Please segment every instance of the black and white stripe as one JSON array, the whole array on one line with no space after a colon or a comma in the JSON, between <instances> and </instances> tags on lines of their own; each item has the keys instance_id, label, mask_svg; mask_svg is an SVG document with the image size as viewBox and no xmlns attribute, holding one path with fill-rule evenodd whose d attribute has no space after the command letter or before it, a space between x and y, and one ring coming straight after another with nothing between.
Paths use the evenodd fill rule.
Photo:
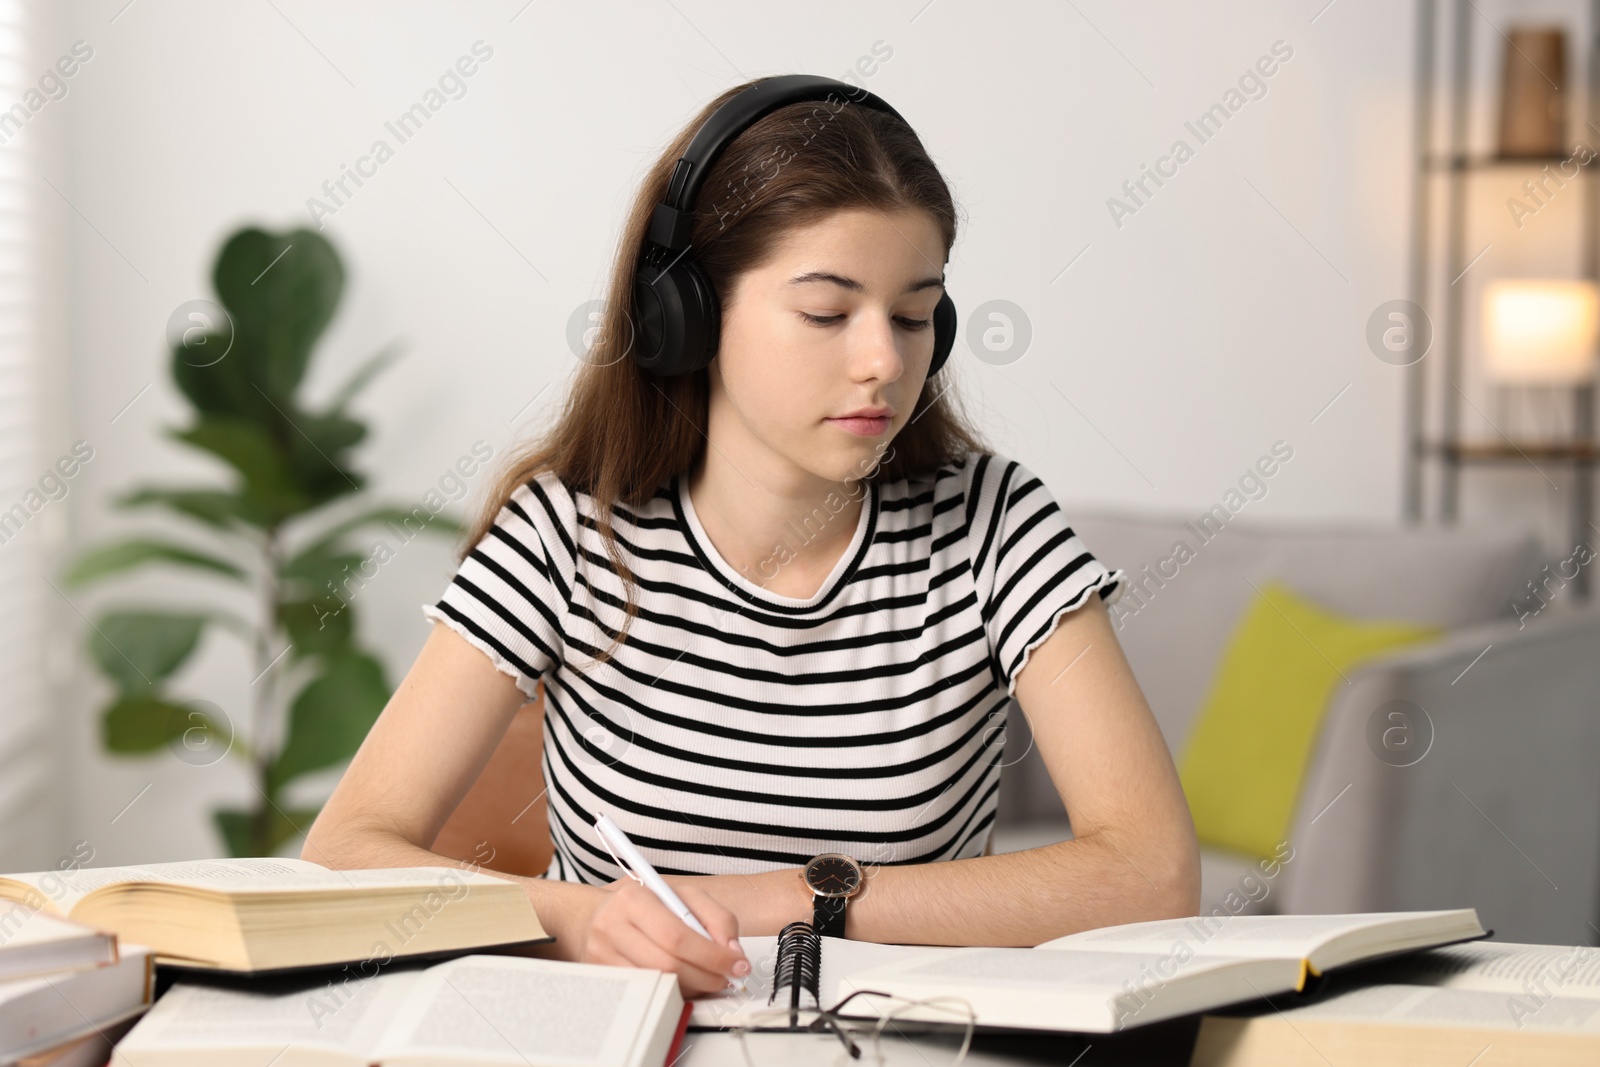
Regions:
<instances>
[{"instance_id":1,"label":"black and white stripe","mask_svg":"<svg viewBox=\"0 0 1600 1067\"><path fill-rule=\"evenodd\" d=\"M640 508L612 507L619 547L637 581L637 612L626 640L603 665L593 661L622 623L625 596L595 528L593 501L547 473L517 489L427 615L452 627L533 697L543 676L546 710L543 764L555 850L548 878L602 885L622 875L593 828L594 812L607 811L663 874L722 874L800 865L820 851L844 851L867 863L902 864L978 856L984 849L995 816L1007 706L1026 656L1092 591L1114 603L1126 578L1090 555L1041 481L1016 460L972 452L959 463L901 481L868 486L854 538L816 595L805 600L768 593L721 559L694 515L681 474Z\"/></svg>"}]
</instances>

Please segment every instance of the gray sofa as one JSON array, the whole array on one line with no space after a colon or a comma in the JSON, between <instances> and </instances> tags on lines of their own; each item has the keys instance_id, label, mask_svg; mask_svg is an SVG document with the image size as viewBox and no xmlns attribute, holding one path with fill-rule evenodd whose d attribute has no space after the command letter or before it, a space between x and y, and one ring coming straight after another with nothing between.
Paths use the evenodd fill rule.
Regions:
<instances>
[{"instance_id":1,"label":"gray sofa","mask_svg":"<svg viewBox=\"0 0 1600 1067\"><path fill-rule=\"evenodd\" d=\"M1600 608L1576 607L1570 588L1535 615L1520 615L1515 605L1536 606L1528 582L1549 576L1570 552L1549 556L1531 536L1494 528L1265 523L1234 517L1204 540L1188 517L1083 512L1069 516L1088 548L1108 564L1128 570L1130 587L1112 610L1121 644L1174 754L1180 753L1235 625L1257 588L1274 576L1327 608L1354 616L1436 623L1450 628L1444 639L1369 660L1331 693L1288 837L1294 855L1272 879L1261 878L1255 858L1204 848L1201 911L1315 913L1473 906L1501 940L1575 944L1600 936ZM1065 813L1019 707L1012 703L993 850L1002 853L1071 836ZM1390 710L1406 711L1415 745L1398 753L1381 741ZM1157 567L1180 539L1194 551L1188 562Z\"/></svg>"}]
</instances>

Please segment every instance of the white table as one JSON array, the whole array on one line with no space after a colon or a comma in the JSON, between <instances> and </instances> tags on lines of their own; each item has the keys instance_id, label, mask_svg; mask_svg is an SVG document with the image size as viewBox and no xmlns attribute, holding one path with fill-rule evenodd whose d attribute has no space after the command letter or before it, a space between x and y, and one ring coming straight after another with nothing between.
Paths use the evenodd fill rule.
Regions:
<instances>
[{"instance_id":1,"label":"white table","mask_svg":"<svg viewBox=\"0 0 1600 1067\"><path fill-rule=\"evenodd\" d=\"M827 1067L831 1064L850 1064L862 1067L876 1067L869 1037L856 1040L862 1052L860 1060L851 1060L839 1039L831 1033L813 1034L756 1033L745 1035L751 1063L759 1067ZM945 1042L930 1038L901 1038L886 1034L880 1044L884 1064L891 1067L948 1067L954 1062L960 1040ZM673 1067L748 1067L734 1036L726 1032L686 1033L682 1052ZM1059 1067L1065 1067L1065 1060L1025 1060L969 1050L962 1067L1013 1067L1021 1063L1052 1063Z\"/></svg>"},{"instance_id":2,"label":"white table","mask_svg":"<svg viewBox=\"0 0 1600 1067\"><path fill-rule=\"evenodd\" d=\"M1109 1037L1062 1035L1059 1041L1022 1038L1011 1042L1016 1048L996 1052L997 1040L979 1037L968 1051L961 1067L1016 1067L1020 1065L1064 1067L1187 1067L1192 1029L1180 1035L1170 1028L1158 1041L1137 1039L1132 1033ZM754 1033L745 1035L751 1063L759 1067L829 1067L834 1064L855 1067L879 1067L873 1058L870 1034L856 1039L862 1054L859 1060L851 1060L837 1036L831 1033ZM884 1067L948 1067L954 1062L961 1038L923 1035L901 1037L886 1033L880 1044ZM727 1031L687 1032L678 1060L668 1067L747 1067L736 1037ZM976 1047L988 1039L989 1048Z\"/></svg>"}]
</instances>

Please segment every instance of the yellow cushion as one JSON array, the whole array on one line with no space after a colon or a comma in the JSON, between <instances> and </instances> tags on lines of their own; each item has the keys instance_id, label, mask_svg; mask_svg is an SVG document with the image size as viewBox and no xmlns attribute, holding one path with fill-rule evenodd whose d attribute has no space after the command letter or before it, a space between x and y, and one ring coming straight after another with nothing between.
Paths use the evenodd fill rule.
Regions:
<instances>
[{"instance_id":1,"label":"yellow cushion","mask_svg":"<svg viewBox=\"0 0 1600 1067\"><path fill-rule=\"evenodd\" d=\"M1317 736L1323 710L1354 665L1381 652L1440 637L1444 628L1387 620L1360 620L1329 612L1274 579L1260 588L1231 637L1207 700L1198 715L1181 760L1180 773L1200 842L1257 856L1270 856L1288 834L1302 779Z\"/></svg>"}]
</instances>

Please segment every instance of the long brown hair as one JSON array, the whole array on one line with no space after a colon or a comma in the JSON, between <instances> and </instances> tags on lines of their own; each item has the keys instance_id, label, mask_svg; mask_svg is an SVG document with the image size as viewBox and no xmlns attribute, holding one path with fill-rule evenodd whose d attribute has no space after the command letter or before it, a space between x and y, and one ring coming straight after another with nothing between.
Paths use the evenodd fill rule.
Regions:
<instances>
[{"instance_id":1,"label":"long brown hair","mask_svg":"<svg viewBox=\"0 0 1600 1067\"><path fill-rule=\"evenodd\" d=\"M634 577L619 553L611 520L613 503L641 507L672 475L693 470L705 447L709 399L709 371L661 379L640 368L627 353L635 314L632 282L653 207L663 200L673 167L710 114L740 92L766 78L731 87L707 104L655 161L639 188L621 233L595 343L576 375L557 422L540 437L510 452L459 552L463 560L488 532L511 493L545 471L552 471L569 491L589 494L605 549L628 594L623 628L596 661L605 661L622 641L636 612ZM713 164L697 199L691 236L692 253L723 301L741 274L760 265L788 231L820 221L841 208L864 207L886 212L910 208L927 212L941 229L947 259L956 237L957 215L948 186L912 129L896 117L870 108L806 102L775 109L735 138ZM947 465L970 451L993 451L960 412L947 366L921 390L913 415L868 479L894 480Z\"/></svg>"}]
</instances>

